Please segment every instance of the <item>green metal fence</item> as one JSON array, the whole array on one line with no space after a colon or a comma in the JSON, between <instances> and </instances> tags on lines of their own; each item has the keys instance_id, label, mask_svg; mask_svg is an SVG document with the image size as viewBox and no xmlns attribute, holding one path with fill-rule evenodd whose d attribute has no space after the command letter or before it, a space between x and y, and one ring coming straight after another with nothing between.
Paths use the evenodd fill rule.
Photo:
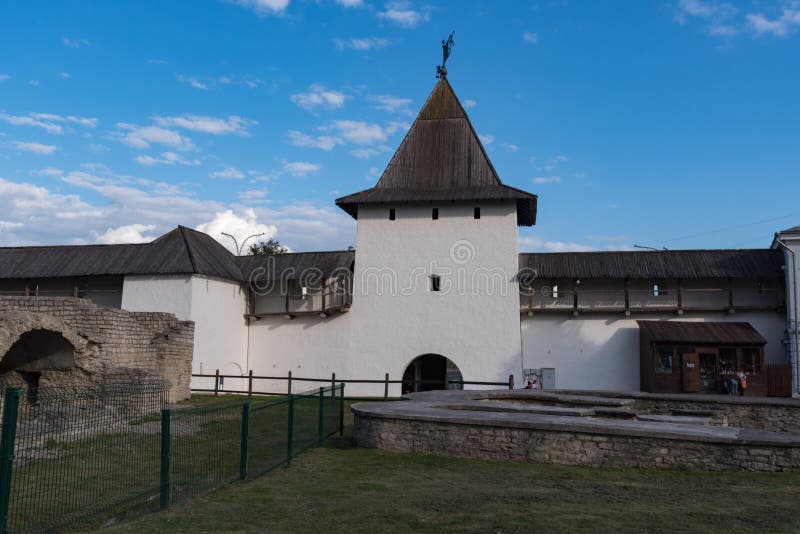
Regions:
<instances>
[{"instance_id":1,"label":"green metal fence","mask_svg":"<svg viewBox=\"0 0 800 534\"><path fill-rule=\"evenodd\" d=\"M73 388L5 389L2 393L2 426L0 430L0 531L49 531L102 524L106 519L163 509L236 480L259 476L278 466L289 463L292 457L343 430L344 384L268 400L258 400L248 397L201 407L169 407L167 401L168 384L159 382L109 383L94 387Z\"/></svg>"}]
</instances>

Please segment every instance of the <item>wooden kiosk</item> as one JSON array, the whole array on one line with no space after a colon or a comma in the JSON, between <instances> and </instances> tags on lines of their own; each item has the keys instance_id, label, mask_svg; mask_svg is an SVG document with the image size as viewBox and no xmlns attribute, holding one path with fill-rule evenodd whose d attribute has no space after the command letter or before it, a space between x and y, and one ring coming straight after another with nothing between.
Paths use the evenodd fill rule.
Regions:
<instances>
[{"instance_id":1,"label":"wooden kiosk","mask_svg":"<svg viewBox=\"0 0 800 534\"><path fill-rule=\"evenodd\" d=\"M729 381L740 369L747 376L747 387L744 391L744 396L766 396L766 385L764 363L764 347L766 340L747 322L708 322L652 321L639 320L638 324L640 333L640 387L642 391L658 393L727 393Z\"/></svg>"}]
</instances>

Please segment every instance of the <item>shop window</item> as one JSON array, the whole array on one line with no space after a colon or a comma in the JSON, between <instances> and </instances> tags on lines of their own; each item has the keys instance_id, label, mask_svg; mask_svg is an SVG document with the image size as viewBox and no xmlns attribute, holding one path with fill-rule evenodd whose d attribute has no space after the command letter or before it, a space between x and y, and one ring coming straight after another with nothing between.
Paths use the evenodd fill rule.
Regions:
<instances>
[{"instance_id":1,"label":"shop window","mask_svg":"<svg viewBox=\"0 0 800 534\"><path fill-rule=\"evenodd\" d=\"M389 220L394 221L396 218L396 212L394 208L391 208L389 211Z\"/></svg>"},{"instance_id":2,"label":"shop window","mask_svg":"<svg viewBox=\"0 0 800 534\"><path fill-rule=\"evenodd\" d=\"M736 372L738 366L737 364L736 349L728 347L722 347L718 349L719 359L719 364L720 374L732 374Z\"/></svg>"},{"instance_id":3,"label":"shop window","mask_svg":"<svg viewBox=\"0 0 800 534\"><path fill-rule=\"evenodd\" d=\"M662 347L658 347L656 351L656 364L655 373L660 374L672 374L673 370L673 346L664 346Z\"/></svg>"},{"instance_id":4,"label":"shop window","mask_svg":"<svg viewBox=\"0 0 800 534\"><path fill-rule=\"evenodd\" d=\"M439 216L439 209L437 208L433 208L432 211L432 220L438 220Z\"/></svg>"},{"instance_id":5,"label":"shop window","mask_svg":"<svg viewBox=\"0 0 800 534\"><path fill-rule=\"evenodd\" d=\"M741 348L742 356L742 361L741 370L747 375L758 375L761 371L761 363L760 350L756 348Z\"/></svg>"}]
</instances>

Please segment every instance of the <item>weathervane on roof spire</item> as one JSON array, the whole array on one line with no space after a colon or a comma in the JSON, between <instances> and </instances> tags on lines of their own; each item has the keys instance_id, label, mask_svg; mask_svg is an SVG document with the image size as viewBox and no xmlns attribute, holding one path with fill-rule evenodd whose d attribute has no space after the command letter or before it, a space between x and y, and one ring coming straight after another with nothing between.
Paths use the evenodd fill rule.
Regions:
<instances>
[{"instance_id":1,"label":"weathervane on roof spire","mask_svg":"<svg viewBox=\"0 0 800 534\"><path fill-rule=\"evenodd\" d=\"M451 54L451 50L454 45L454 39L453 41L454 32L453 30L447 40L442 40L442 48L443 60L441 66L437 66L437 79L444 77L446 77L447 71L445 67L446 62L450 55Z\"/></svg>"}]
</instances>

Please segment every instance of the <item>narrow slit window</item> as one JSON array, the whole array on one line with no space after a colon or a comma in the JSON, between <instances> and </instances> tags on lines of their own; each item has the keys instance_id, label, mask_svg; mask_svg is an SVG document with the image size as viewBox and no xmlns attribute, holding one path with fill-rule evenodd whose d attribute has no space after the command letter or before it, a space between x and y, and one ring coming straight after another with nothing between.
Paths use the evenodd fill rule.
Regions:
<instances>
[{"instance_id":1,"label":"narrow slit window","mask_svg":"<svg viewBox=\"0 0 800 534\"><path fill-rule=\"evenodd\" d=\"M390 208L389 213L389 220L394 221L396 218L396 212L394 208Z\"/></svg>"},{"instance_id":2,"label":"narrow slit window","mask_svg":"<svg viewBox=\"0 0 800 534\"><path fill-rule=\"evenodd\" d=\"M552 287L552 291L551 291L553 300L554 299L558 299L559 295L558 289L558 285L556 284L555 283Z\"/></svg>"},{"instance_id":3,"label":"narrow slit window","mask_svg":"<svg viewBox=\"0 0 800 534\"><path fill-rule=\"evenodd\" d=\"M474 219L479 219L481 218L481 214L480 207L475 207L474 210Z\"/></svg>"},{"instance_id":4,"label":"narrow slit window","mask_svg":"<svg viewBox=\"0 0 800 534\"><path fill-rule=\"evenodd\" d=\"M308 287L306 286L302 286L301 289L301 296L303 300L306 300L308 297Z\"/></svg>"},{"instance_id":5,"label":"narrow slit window","mask_svg":"<svg viewBox=\"0 0 800 534\"><path fill-rule=\"evenodd\" d=\"M660 292L660 288L659 283L654 283L653 286L653 295L654 297L658 297Z\"/></svg>"},{"instance_id":6,"label":"narrow slit window","mask_svg":"<svg viewBox=\"0 0 800 534\"><path fill-rule=\"evenodd\" d=\"M441 284L440 286L441 279L440 281L440 277L441 276L433 274L435 275L430 275L430 290L434 292L439 292L440 290Z\"/></svg>"},{"instance_id":7,"label":"narrow slit window","mask_svg":"<svg viewBox=\"0 0 800 534\"><path fill-rule=\"evenodd\" d=\"M439 216L439 209L437 208L432 208L432 220L438 220Z\"/></svg>"}]
</instances>

